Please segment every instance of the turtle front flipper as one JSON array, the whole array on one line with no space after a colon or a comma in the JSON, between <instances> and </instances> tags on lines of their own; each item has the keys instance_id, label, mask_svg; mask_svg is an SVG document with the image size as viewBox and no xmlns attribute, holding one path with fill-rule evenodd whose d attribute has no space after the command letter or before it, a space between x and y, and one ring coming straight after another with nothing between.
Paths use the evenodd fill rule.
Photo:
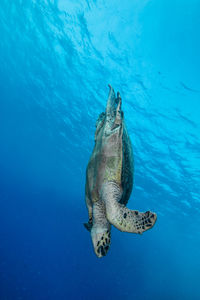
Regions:
<instances>
[{"instance_id":1,"label":"turtle front flipper","mask_svg":"<svg viewBox=\"0 0 200 300\"><path fill-rule=\"evenodd\" d=\"M99 258L104 256L106 255L108 251L110 246L111 232L111 226L106 217L105 211L105 207L104 203L99 201L94 204L93 209L93 224L91 230L91 236L94 249L95 253Z\"/></svg>"},{"instance_id":2,"label":"turtle front flipper","mask_svg":"<svg viewBox=\"0 0 200 300\"><path fill-rule=\"evenodd\" d=\"M88 195L88 187L86 182L86 196L85 198L86 204L88 211L89 220L88 223L83 223L84 227L90 232L92 228L93 223L92 216L92 210L93 210L92 206L92 202L89 196Z\"/></svg>"},{"instance_id":3,"label":"turtle front flipper","mask_svg":"<svg viewBox=\"0 0 200 300\"><path fill-rule=\"evenodd\" d=\"M92 222L89 221L88 223L83 223L84 227L90 232L91 232L92 226L93 225Z\"/></svg>"},{"instance_id":4,"label":"turtle front flipper","mask_svg":"<svg viewBox=\"0 0 200 300\"><path fill-rule=\"evenodd\" d=\"M155 223L157 218L156 214L149 211L148 211L144 213L128 209L128 208L118 203L115 203L116 206L115 213L109 214L109 210L107 216L107 217L110 223L115 226L115 227L121 231L126 232L142 234L145 231L152 228Z\"/></svg>"},{"instance_id":5,"label":"turtle front flipper","mask_svg":"<svg viewBox=\"0 0 200 300\"><path fill-rule=\"evenodd\" d=\"M128 209L128 208L123 205L119 203L119 201L121 194L119 187L114 183L109 183L105 185L102 193L102 198L105 204L106 208L106 216L109 222L113 225L118 229L124 232L137 233L141 234L151 228L152 228L156 221L157 217L155 213L148 211L144 213Z\"/></svg>"}]
</instances>

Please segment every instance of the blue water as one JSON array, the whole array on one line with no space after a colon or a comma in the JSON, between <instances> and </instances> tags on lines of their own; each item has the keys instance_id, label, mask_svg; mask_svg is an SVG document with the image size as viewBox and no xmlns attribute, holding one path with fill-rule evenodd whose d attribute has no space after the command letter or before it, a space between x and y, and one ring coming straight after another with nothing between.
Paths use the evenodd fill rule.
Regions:
<instances>
[{"instance_id":1,"label":"blue water","mask_svg":"<svg viewBox=\"0 0 200 300\"><path fill-rule=\"evenodd\" d=\"M100 299L164 299L200 300L199 276L200 270L200 131L200 2L196 0L150 0L122 0L81 0L72 1L66 0L1 0L0 5L0 300L81 299L85 300ZM94 135L96 119L105 108L108 92L108 83L121 92L126 123L133 145L135 160L135 183L128 207L142 211L151 210L157 212L158 220L153 229L140 236L121 232L113 228L111 248L107 256L99 260L94 254L90 236L81 223L88 221L84 199L85 169L94 144Z\"/></svg>"}]
</instances>

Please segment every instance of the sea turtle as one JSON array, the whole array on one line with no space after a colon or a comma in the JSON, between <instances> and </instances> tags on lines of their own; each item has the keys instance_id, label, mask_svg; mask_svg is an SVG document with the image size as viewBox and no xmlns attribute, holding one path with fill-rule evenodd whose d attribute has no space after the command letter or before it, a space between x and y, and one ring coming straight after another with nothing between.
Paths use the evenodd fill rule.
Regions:
<instances>
[{"instance_id":1,"label":"sea turtle","mask_svg":"<svg viewBox=\"0 0 200 300\"><path fill-rule=\"evenodd\" d=\"M143 213L128 209L126 205L129 199L132 189L133 183L133 159L132 148L124 120L124 115L121 109L121 97L118 91L116 99L114 89L109 85L110 89L106 109L106 111L100 114L96 124L95 141L95 145L87 167L86 175L85 198L89 216L89 221L83 225L91 232L91 236L95 253L99 257L106 256L110 245L111 231L111 224L121 231L141 234L145 231L153 227L157 218L156 214L149 211Z\"/></svg>"}]
</instances>

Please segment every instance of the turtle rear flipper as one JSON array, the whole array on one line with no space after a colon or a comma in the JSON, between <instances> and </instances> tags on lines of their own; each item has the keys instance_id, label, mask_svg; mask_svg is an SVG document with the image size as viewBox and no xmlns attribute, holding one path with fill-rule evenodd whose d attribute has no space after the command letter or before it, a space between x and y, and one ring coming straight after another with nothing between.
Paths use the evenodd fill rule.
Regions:
<instances>
[{"instance_id":1,"label":"turtle rear flipper","mask_svg":"<svg viewBox=\"0 0 200 300\"><path fill-rule=\"evenodd\" d=\"M106 107L106 115L109 116L107 115L112 115L114 113L115 109L115 101L116 103L115 99L116 100L114 89L110 86L112 85L108 85L110 90L109 93L109 94Z\"/></svg>"}]
</instances>

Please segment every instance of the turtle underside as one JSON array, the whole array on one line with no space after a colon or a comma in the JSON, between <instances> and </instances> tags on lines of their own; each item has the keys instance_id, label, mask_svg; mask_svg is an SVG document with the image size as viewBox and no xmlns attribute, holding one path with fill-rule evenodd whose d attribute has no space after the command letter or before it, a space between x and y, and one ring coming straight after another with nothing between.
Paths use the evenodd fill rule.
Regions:
<instances>
[{"instance_id":1,"label":"turtle underside","mask_svg":"<svg viewBox=\"0 0 200 300\"><path fill-rule=\"evenodd\" d=\"M96 123L95 140L94 148L87 167L86 175L85 198L89 216L89 222L84 224L86 229L90 231L94 250L98 258L106 255L110 246L111 236L111 224L121 231L140 234L153 227L157 218L156 214L149 211L143 213L135 210L131 210L126 207L132 191L133 185L133 174L134 170L133 163L133 154L131 142L127 131L124 119L124 115L121 109L121 97L118 91L116 99L113 88L110 86L110 91L105 112L101 113Z\"/></svg>"}]
</instances>

